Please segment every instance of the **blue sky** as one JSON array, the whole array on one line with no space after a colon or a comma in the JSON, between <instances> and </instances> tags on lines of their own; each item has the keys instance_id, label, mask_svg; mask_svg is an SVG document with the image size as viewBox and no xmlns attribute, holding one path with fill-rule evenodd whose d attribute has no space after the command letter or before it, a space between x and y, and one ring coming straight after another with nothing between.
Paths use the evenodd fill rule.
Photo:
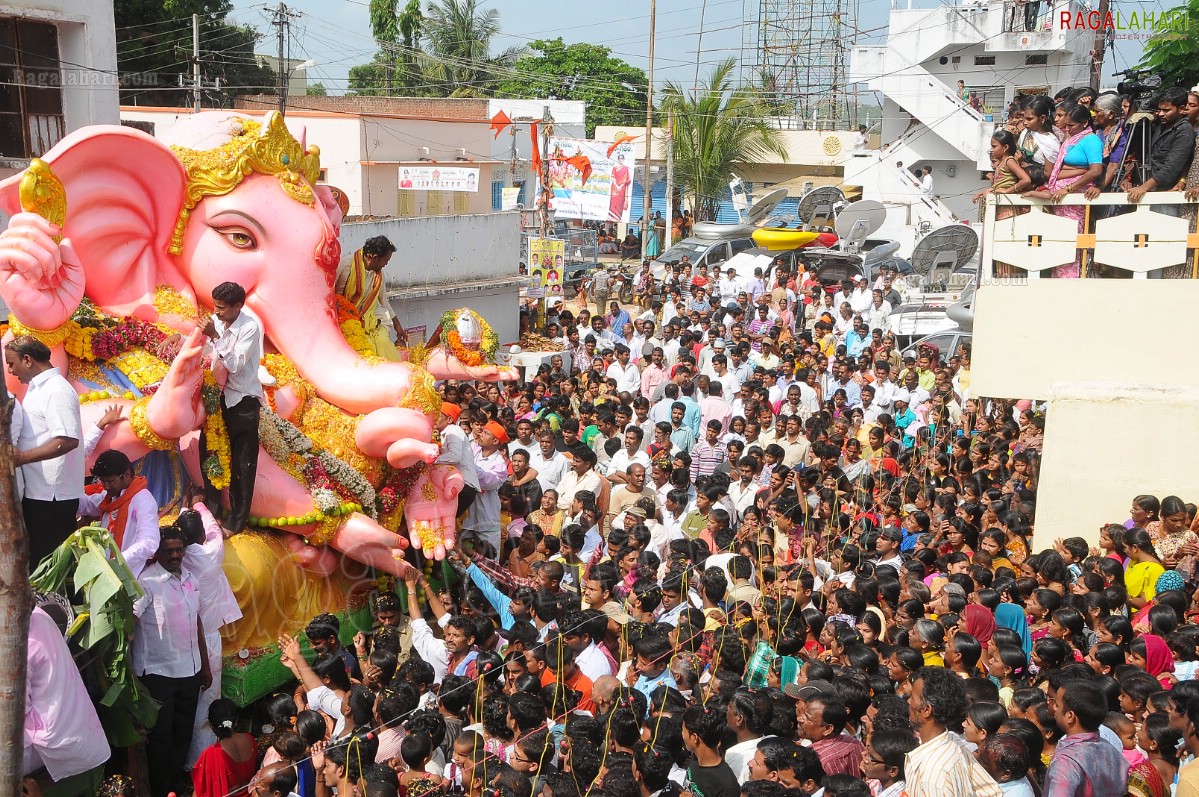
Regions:
<instances>
[{"instance_id":1,"label":"blue sky","mask_svg":"<svg viewBox=\"0 0 1199 797\"><path fill-rule=\"evenodd\" d=\"M604 5L568 0L486 0L482 7L498 9L502 34L495 43L495 49L525 44L534 39L561 37L567 42L585 41L610 47L614 55L644 69L647 63L649 0ZM657 0L655 85L671 80L687 87L695 83L697 49L700 45L700 75L712 63L726 57L741 58L743 33L752 37L758 9L758 0L708 0L704 10L702 0ZM315 60L318 65L309 72L309 81L320 81L334 94L346 88L349 67L369 61L376 50L369 29L368 0L292 0L287 4L300 14L291 26L290 57ZM257 51L274 53L274 30L269 24L271 6L241 0L234 5L233 21L254 25L264 36ZM860 0L859 44L878 43L886 30L888 0ZM1134 64L1140 58L1140 42L1118 41L1114 55L1109 51L1103 84L1114 83L1110 73ZM1115 0L1112 9L1150 11L1173 5L1155 0L1132 2ZM703 17L701 44L701 9Z\"/></svg>"}]
</instances>

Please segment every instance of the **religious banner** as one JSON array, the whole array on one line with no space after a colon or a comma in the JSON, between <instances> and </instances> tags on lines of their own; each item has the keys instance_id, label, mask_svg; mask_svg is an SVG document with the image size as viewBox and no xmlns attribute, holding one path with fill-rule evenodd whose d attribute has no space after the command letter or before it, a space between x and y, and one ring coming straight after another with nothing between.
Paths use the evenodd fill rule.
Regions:
<instances>
[{"instance_id":1,"label":"religious banner","mask_svg":"<svg viewBox=\"0 0 1199 797\"><path fill-rule=\"evenodd\" d=\"M535 278L530 286L528 295L533 298L545 298L548 302L552 299L560 299L562 295L562 276L564 268L565 240L530 238L528 242L529 260L529 275Z\"/></svg>"},{"instance_id":2,"label":"religious banner","mask_svg":"<svg viewBox=\"0 0 1199 797\"><path fill-rule=\"evenodd\" d=\"M553 137L549 138L549 151L542 156L551 159L549 169L550 207L559 218L582 219L609 222L629 222L633 168L633 139L621 134L616 142L598 141ZM586 165L591 168L588 175Z\"/></svg>"},{"instance_id":3,"label":"religious banner","mask_svg":"<svg viewBox=\"0 0 1199 797\"><path fill-rule=\"evenodd\" d=\"M428 166L401 166L399 172L399 190L447 191L477 192L479 185L479 169L436 165Z\"/></svg>"}]
</instances>

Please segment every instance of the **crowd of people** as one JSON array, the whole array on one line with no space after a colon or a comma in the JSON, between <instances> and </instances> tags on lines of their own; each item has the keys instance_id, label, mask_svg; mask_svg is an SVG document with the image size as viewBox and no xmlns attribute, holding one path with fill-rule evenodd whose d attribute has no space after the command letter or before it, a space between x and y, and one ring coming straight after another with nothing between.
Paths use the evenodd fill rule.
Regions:
<instances>
[{"instance_id":1,"label":"crowd of people","mask_svg":"<svg viewBox=\"0 0 1199 797\"><path fill-rule=\"evenodd\" d=\"M1199 197L1199 145L1195 134L1199 120L1199 93L1179 88L1166 89L1145 97L1096 92L1089 88L1061 90L1053 99L1046 95L1023 95L1009 109L1005 124L991 139L991 185L974 196L976 203L988 194L1017 194L1058 203L1073 193L1092 200L1105 191L1125 191L1129 204L1138 204L1148 192L1181 191L1192 201ZM1076 220L1082 233L1086 217L1084 205L1058 205L1052 212ZM1079 261L1053 269L1053 277L1076 278L1082 275ZM1153 210L1172 215L1195 212L1179 205L1159 205ZM1190 277L1189 268L1175 267L1164 270L1163 277ZM1022 208L1000 207L996 218L1011 218Z\"/></svg>"},{"instance_id":2,"label":"crowd of people","mask_svg":"<svg viewBox=\"0 0 1199 797\"><path fill-rule=\"evenodd\" d=\"M343 646L339 618L322 613L303 630L315 659L289 634L280 638L281 659L298 684L267 699L268 734L219 694L220 627L239 615L220 567L221 541L244 524L254 472L257 340L237 286L217 288L218 316L205 328L213 354L230 374L221 403L234 445L232 507L216 519L191 491L178 521L160 529L156 504L124 454L101 452L86 488L83 464L112 415L82 429L77 398L38 340L18 337L4 349L9 370L27 386L15 444L36 561L83 517L97 517L115 536L146 595L135 606L134 671L163 706L148 736L150 794L395 797L867 797L1104 797L1199 797L1199 581L1196 507L1175 496L1135 496L1127 519L1103 527L1094 548L1078 535L1032 550L1044 419L1033 402L986 399L970 393L970 347L900 353L885 321L900 299L890 273L830 289L779 262L749 279L693 268L686 258L667 266L661 291L631 309L605 298L597 308L559 306L544 331L562 350L522 383L442 383L438 462L459 467L465 482L447 584L431 584L414 555L395 587L372 595L375 627ZM57 627L38 608L30 632L31 677L26 732L27 789L52 795L93 794L111 753ZM1053 195L1102 185L1112 154L1096 170L1085 103L1058 110L1066 138L1048 128L1040 99L1030 101L1019 137L996 134L996 170L1027 190L1040 162ZM1143 189L1177 184L1181 135L1157 137ZM1157 104L1163 131L1181 128L1199 97L1167 92ZM133 797L134 784L118 776L102 792ZM1092 121L1103 131L1107 102L1099 96ZM1077 146L1089 161L1078 167L1067 155Z\"/></svg>"},{"instance_id":3,"label":"crowd of people","mask_svg":"<svg viewBox=\"0 0 1199 797\"><path fill-rule=\"evenodd\" d=\"M271 762L296 761L301 794L440 795L575 797L866 797L1193 795L1199 793L1199 683L1199 635L1195 631L1196 508L1177 497L1136 496L1127 520L1104 527L1098 549L1073 536L1032 551L1042 420L1030 403L985 400L969 394L969 348L902 358L887 335L866 323L861 358L848 356L847 339L867 316L856 311L841 329L822 299L809 314L807 276L780 269L731 293L682 262L667 272L667 305L629 312L617 304L603 315L563 310L547 332L565 347L523 384L446 384L439 426L448 456L469 484L458 546L448 559L459 580L442 590L415 567L375 601L377 628L347 651L318 617L306 634L327 644L312 664L290 636L279 641L304 696L279 695L273 725L295 728L273 741ZM865 285L844 291L876 299Z\"/></svg>"}]
</instances>

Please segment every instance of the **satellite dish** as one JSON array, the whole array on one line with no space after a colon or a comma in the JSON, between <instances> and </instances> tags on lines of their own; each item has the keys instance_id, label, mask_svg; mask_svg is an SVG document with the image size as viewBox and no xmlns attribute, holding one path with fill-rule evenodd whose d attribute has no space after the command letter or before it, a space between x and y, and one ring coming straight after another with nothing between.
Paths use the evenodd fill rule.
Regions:
<instances>
[{"instance_id":1,"label":"satellite dish","mask_svg":"<svg viewBox=\"0 0 1199 797\"><path fill-rule=\"evenodd\" d=\"M910 260L914 272L920 275L924 286L945 282L953 271L969 262L978 250L979 242L978 235L971 227L961 224L952 224L936 230L922 238L913 251Z\"/></svg>"},{"instance_id":2,"label":"satellite dish","mask_svg":"<svg viewBox=\"0 0 1199 797\"><path fill-rule=\"evenodd\" d=\"M812 222L815 218L830 219L835 215L837 209L845 203L845 195L839 188L832 186L826 186L809 191L803 195L798 206L797 215L801 222L805 224Z\"/></svg>"},{"instance_id":3,"label":"satellite dish","mask_svg":"<svg viewBox=\"0 0 1199 797\"><path fill-rule=\"evenodd\" d=\"M848 205L839 212L836 219L835 229L842 240L854 240L863 241L871 234L880 228L886 222L886 208L881 202L870 200L861 200Z\"/></svg>"},{"instance_id":4,"label":"satellite dish","mask_svg":"<svg viewBox=\"0 0 1199 797\"><path fill-rule=\"evenodd\" d=\"M766 194L765 196L753 203L748 212L748 224L755 225L760 221L766 218L773 209L781 202L787 198L787 189L776 189Z\"/></svg>"}]
</instances>

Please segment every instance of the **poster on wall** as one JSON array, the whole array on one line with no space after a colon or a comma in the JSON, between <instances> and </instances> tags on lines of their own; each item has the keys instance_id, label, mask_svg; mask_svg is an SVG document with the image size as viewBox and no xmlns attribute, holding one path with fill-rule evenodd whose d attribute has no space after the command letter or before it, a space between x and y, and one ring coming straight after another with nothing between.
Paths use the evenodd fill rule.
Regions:
<instances>
[{"instance_id":1,"label":"poster on wall","mask_svg":"<svg viewBox=\"0 0 1199 797\"><path fill-rule=\"evenodd\" d=\"M529 274L534 277L528 295L533 298L545 298L548 304L555 304L562 298L562 276L564 268L565 240L530 238L528 242L529 258Z\"/></svg>"},{"instance_id":2,"label":"poster on wall","mask_svg":"<svg viewBox=\"0 0 1199 797\"><path fill-rule=\"evenodd\" d=\"M505 211L518 210L519 198L521 187L503 187L501 190L501 210Z\"/></svg>"},{"instance_id":3,"label":"poster on wall","mask_svg":"<svg viewBox=\"0 0 1199 797\"><path fill-rule=\"evenodd\" d=\"M401 166L399 172L399 190L449 191L478 192L480 169L432 165L430 166Z\"/></svg>"},{"instance_id":4,"label":"poster on wall","mask_svg":"<svg viewBox=\"0 0 1199 797\"><path fill-rule=\"evenodd\" d=\"M607 222L629 222L634 161L632 141L626 140L614 145L610 142L551 137L549 141L549 153L552 158L549 168L549 182L552 195L549 206L561 218L583 219ZM592 170L585 183L578 168L564 159L582 155L588 159ZM621 134L616 138L629 138Z\"/></svg>"}]
</instances>

